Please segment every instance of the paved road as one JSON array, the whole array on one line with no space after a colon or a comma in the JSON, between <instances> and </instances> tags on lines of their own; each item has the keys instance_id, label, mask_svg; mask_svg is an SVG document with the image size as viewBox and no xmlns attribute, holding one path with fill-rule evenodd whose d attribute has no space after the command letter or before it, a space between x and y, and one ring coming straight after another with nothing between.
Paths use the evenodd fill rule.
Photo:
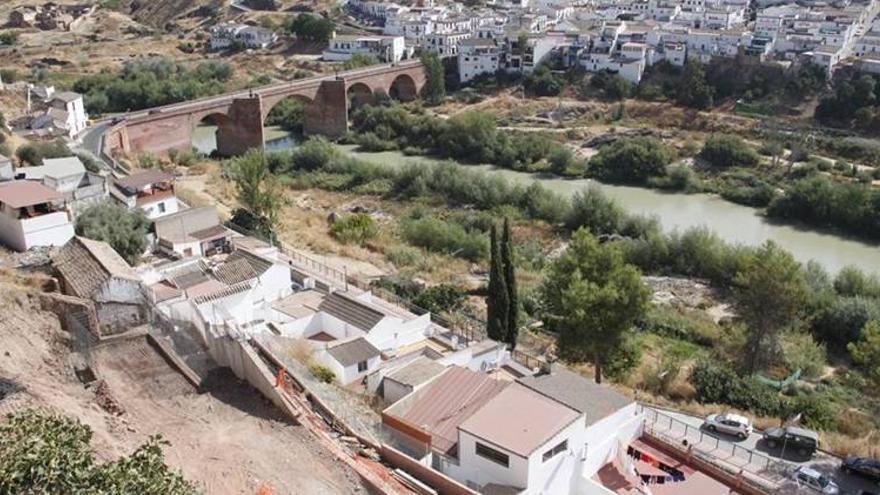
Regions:
<instances>
[{"instance_id":1,"label":"paved road","mask_svg":"<svg viewBox=\"0 0 880 495\"><path fill-rule=\"evenodd\" d=\"M794 452L785 452L785 458L780 457L781 452L769 448L765 445L759 432L752 433L747 439L742 440L723 434L710 432L702 429L703 418L676 412L648 409L648 424L656 431L672 439L681 441L686 440L696 448L722 461L771 479L785 479L779 493L789 494L812 493L808 488L798 489L797 485L789 480L792 471L800 466L808 466L830 477L841 487L841 493L859 494L864 491L870 493L880 493L880 486L861 477L853 475L848 475L839 470L841 460L833 456L821 452L810 459L800 459ZM653 415L656 410L656 422Z\"/></svg>"}]
</instances>

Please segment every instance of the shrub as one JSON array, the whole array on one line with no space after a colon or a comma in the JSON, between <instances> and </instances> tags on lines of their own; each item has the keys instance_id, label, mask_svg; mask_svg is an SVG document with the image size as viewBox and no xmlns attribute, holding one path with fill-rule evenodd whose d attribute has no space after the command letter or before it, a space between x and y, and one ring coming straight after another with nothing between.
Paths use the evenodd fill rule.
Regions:
<instances>
[{"instance_id":1,"label":"shrub","mask_svg":"<svg viewBox=\"0 0 880 495\"><path fill-rule=\"evenodd\" d=\"M342 243L354 243L361 244L378 236L379 232L379 228L374 219L367 214L361 213L358 213L346 216L334 222L330 228L331 235Z\"/></svg>"},{"instance_id":2,"label":"shrub","mask_svg":"<svg viewBox=\"0 0 880 495\"><path fill-rule=\"evenodd\" d=\"M828 343L834 349L843 349L848 343L856 341L860 338L863 327L871 320L880 320L880 304L877 300L860 297L841 297L833 300L831 304L818 310L811 329L818 340Z\"/></svg>"},{"instance_id":3,"label":"shrub","mask_svg":"<svg viewBox=\"0 0 880 495\"><path fill-rule=\"evenodd\" d=\"M596 185L592 185L587 188L574 194L571 201L572 205L565 221L565 227L574 232L582 227L586 227L595 235L610 234L619 232L627 213L616 203L605 195L603 191Z\"/></svg>"},{"instance_id":4,"label":"shrub","mask_svg":"<svg viewBox=\"0 0 880 495\"><path fill-rule=\"evenodd\" d=\"M292 166L296 169L310 171L319 169L327 166L333 160L339 157L339 151L329 141L322 137L312 137L293 151L291 158Z\"/></svg>"},{"instance_id":5,"label":"shrub","mask_svg":"<svg viewBox=\"0 0 880 495\"><path fill-rule=\"evenodd\" d=\"M603 366L602 371L604 375L614 380L618 381L637 367L641 361L642 353L642 349L634 337L628 336L620 346L616 347L614 351L606 359Z\"/></svg>"},{"instance_id":6,"label":"shrub","mask_svg":"<svg viewBox=\"0 0 880 495\"><path fill-rule=\"evenodd\" d=\"M328 368L322 365L318 364L312 364L308 366L309 372L316 378L320 381L324 383L331 384L336 381L336 376L334 372Z\"/></svg>"},{"instance_id":7,"label":"shrub","mask_svg":"<svg viewBox=\"0 0 880 495\"><path fill-rule=\"evenodd\" d=\"M439 313L446 313L459 311L464 305L466 295L462 288L449 284L442 284L426 288L414 298L410 301L415 305L436 314Z\"/></svg>"},{"instance_id":8,"label":"shrub","mask_svg":"<svg viewBox=\"0 0 880 495\"><path fill-rule=\"evenodd\" d=\"M485 259L488 253L488 240L484 234L470 232L457 224L445 221L432 216L415 219L405 219L400 223L403 238L412 245L466 259L475 262Z\"/></svg>"},{"instance_id":9,"label":"shrub","mask_svg":"<svg viewBox=\"0 0 880 495\"><path fill-rule=\"evenodd\" d=\"M597 154L590 159L589 164L590 169L599 179L615 182L642 184L646 182L649 178L664 175L666 167L672 160L672 153L665 145L656 139L648 138L630 138L619 140L609 145L602 147Z\"/></svg>"},{"instance_id":10,"label":"shrub","mask_svg":"<svg viewBox=\"0 0 880 495\"><path fill-rule=\"evenodd\" d=\"M868 274L853 266L847 266L840 270L834 280L834 288L837 293L841 295L850 297L859 296L874 298L880 298L880 280L876 275Z\"/></svg>"},{"instance_id":11,"label":"shrub","mask_svg":"<svg viewBox=\"0 0 880 495\"><path fill-rule=\"evenodd\" d=\"M784 416L789 417L793 417L798 414L801 414L801 421L806 427L818 430L827 431L832 431L837 428L838 416L841 410L840 406L828 394L812 393L807 393L795 397L789 400L785 406Z\"/></svg>"},{"instance_id":12,"label":"shrub","mask_svg":"<svg viewBox=\"0 0 880 495\"><path fill-rule=\"evenodd\" d=\"M695 366L689 378L690 383L695 387L698 401L704 403L720 403L764 415L777 416L782 410L782 404L777 393L753 380L741 377L732 369L726 366L703 361Z\"/></svg>"},{"instance_id":13,"label":"shrub","mask_svg":"<svg viewBox=\"0 0 880 495\"><path fill-rule=\"evenodd\" d=\"M737 136L722 134L713 134L705 143L699 156L712 166L721 168L738 167L752 167L758 164L760 160L759 156L754 149Z\"/></svg>"},{"instance_id":14,"label":"shrub","mask_svg":"<svg viewBox=\"0 0 880 495\"><path fill-rule=\"evenodd\" d=\"M32 166L38 166L42 164L44 158L57 158L69 156L73 153L61 139L49 142L32 142L19 147L16 151L16 155L21 162L26 163Z\"/></svg>"},{"instance_id":15,"label":"shrub","mask_svg":"<svg viewBox=\"0 0 880 495\"><path fill-rule=\"evenodd\" d=\"M816 342L810 334L796 331L790 331L783 334L780 340L781 359L791 373L800 368L804 377L819 377L824 371L824 367L826 360L826 351L825 346Z\"/></svg>"}]
</instances>

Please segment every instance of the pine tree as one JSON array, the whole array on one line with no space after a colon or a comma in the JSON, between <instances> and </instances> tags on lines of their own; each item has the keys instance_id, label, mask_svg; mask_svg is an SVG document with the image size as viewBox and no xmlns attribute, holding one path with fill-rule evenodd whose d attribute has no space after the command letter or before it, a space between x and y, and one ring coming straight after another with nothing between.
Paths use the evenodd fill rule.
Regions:
<instances>
[{"instance_id":1,"label":"pine tree","mask_svg":"<svg viewBox=\"0 0 880 495\"><path fill-rule=\"evenodd\" d=\"M487 308L487 333L489 338L498 341L506 341L509 297L504 279L504 269L501 258L496 226L493 224L490 231L490 267L488 293L486 300Z\"/></svg>"},{"instance_id":2,"label":"pine tree","mask_svg":"<svg viewBox=\"0 0 880 495\"><path fill-rule=\"evenodd\" d=\"M508 296L508 310L505 335L505 340L511 347L515 347L518 334L518 309L517 287L512 256L511 235L510 230L509 219L505 217L504 221L500 248L501 252L501 262L503 266L504 278Z\"/></svg>"}]
</instances>

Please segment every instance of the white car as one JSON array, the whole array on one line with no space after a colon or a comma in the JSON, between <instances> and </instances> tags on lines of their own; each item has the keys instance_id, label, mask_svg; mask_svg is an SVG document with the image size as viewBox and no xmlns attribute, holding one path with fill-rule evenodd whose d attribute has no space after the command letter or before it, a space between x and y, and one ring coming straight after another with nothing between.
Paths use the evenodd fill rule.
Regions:
<instances>
[{"instance_id":1,"label":"white car","mask_svg":"<svg viewBox=\"0 0 880 495\"><path fill-rule=\"evenodd\" d=\"M799 487L806 487L814 491L827 495L838 495L840 492L838 485L827 477L814 469L801 466L794 473L794 478Z\"/></svg>"},{"instance_id":2,"label":"white car","mask_svg":"<svg viewBox=\"0 0 880 495\"><path fill-rule=\"evenodd\" d=\"M749 418L739 415L728 413L710 414L706 419L703 426L708 430L712 432L718 432L736 436L742 439L746 439L753 432L753 426Z\"/></svg>"}]
</instances>

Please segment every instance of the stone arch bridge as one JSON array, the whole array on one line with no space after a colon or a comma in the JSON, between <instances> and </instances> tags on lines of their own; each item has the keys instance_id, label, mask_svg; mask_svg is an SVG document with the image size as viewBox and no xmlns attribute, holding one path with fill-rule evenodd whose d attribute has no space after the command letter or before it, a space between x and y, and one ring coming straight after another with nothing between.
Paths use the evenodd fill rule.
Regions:
<instances>
[{"instance_id":1,"label":"stone arch bridge","mask_svg":"<svg viewBox=\"0 0 880 495\"><path fill-rule=\"evenodd\" d=\"M230 156L240 154L252 148L261 148L264 142L263 125L272 108L284 99L295 98L305 103L304 132L308 135L320 134L333 138L341 136L348 130L348 109L372 102L384 95L403 101L409 101L417 98L426 80L424 69L420 61L411 60L393 64L375 66L262 87L129 113L120 118L104 132L103 152L111 156L116 152L165 152L172 149L188 151L192 148L192 132L199 123L209 118L217 127L217 150L220 155Z\"/></svg>"}]
</instances>

